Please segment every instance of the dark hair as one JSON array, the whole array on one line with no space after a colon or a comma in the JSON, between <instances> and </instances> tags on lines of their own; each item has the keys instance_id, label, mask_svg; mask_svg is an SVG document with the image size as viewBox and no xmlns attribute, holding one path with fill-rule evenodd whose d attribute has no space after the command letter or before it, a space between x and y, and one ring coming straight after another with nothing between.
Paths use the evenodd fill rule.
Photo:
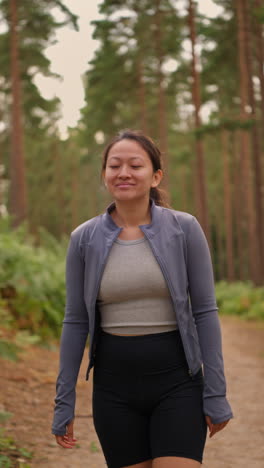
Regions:
<instances>
[{"instance_id":1,"label":"dark hair","mask_svg":"<svg viewBox=\"0 0 264 468\"><path fill-rule=\"evenodd\" d=\"M141 131L135 130L126 129L121 131L115 136L112 139L107 145L104 150L103 153L102 167L101 174L105 170L108 156L110 150L114 144L122 140L127 139L135 141L146 151L152 163L153 168L154 172L162 168L161 152L158 147L150 137L145 135ZM163 189L158 187L150 189L150 197L154 200L156 204L160 206L169 207L168 200L167 202L168 196L167 192Z\"/></svg>"}]
</instances>

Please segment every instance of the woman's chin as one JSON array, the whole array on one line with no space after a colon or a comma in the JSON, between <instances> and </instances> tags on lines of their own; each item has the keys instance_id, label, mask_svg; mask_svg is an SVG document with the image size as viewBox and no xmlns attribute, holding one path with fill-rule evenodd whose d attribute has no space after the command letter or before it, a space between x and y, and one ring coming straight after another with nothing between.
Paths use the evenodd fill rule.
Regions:
<instances>
[{"instance_id":1,"label":"woman's chin","mask_svg":"<svg viewBox=\"0 0 264 468\"><path fill-rule=\"evenodd\" d=\"M113 194L114 199L121 202L122 201L137 201L142 198L142 195L137 194L129 192L130 191L126 191L120 192Z\"/></svg>"}]
</instances>

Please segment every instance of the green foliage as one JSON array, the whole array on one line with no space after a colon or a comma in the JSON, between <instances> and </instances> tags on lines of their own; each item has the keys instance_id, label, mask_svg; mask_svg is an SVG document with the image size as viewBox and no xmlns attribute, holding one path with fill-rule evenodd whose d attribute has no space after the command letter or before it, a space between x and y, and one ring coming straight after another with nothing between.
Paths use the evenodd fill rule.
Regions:
<instances>
[{"instance_id":1,"label":"green foliage","mask_svg":"<svg viewBox=\"0 0 264 468\"><path fill-rule=\"evenodd\" d=\"M249 320L264 320L264 287L256 287L250 282L242 282L228 283L225 281L216 282L216 296L220 314L227 315L236 315Z\"/></svg>"},{"instance_id":2,"label":"green foliage","mask_svg":"<svg viewBox=\"0 0 264 468\"><path fill-rule=\"evenodd\" d=\"M14 440L13 438L5 436L2 429L0 435L0 468L30 468L28 461L33 458L33 453L24 448L20 448Z\"/></svg>"},{"instance_id":3,"label":"green foliage","mask_svg":"<svg viewBox=\"0 0 264 468\"><path fill-rule=\"evenodd\" d=\"M47 76L58 76L50 71L50 60L44 55L45 48L53 43L56 29L67 24L72 26L76 29L78 29L76 14L75 16L63 5L61 1L57 0L47 2L42 0L25 0L22 2L17 2L18 42L18 52L22 89L24 121L24 126L27 135L33 132L36 134L36 129L44 125L49 126L53 123L52 121L58 111L58 106L59 102L57 98L49 99L45 99L41 94L34 82L34 78L37 73ZM5 25L8 30L0 34L0 76L6 95L10 93L11 87L10 64L10 30L11 26L10 9L10 2L7 0L2 0L0 8L0 17L1 23ZM52 13L52 8L58 8L63 14L65 19L60 22L56 21ZM10 108L6 106L5 111L10 112Z\"/></svg>"},{"instance_id":4,"label":"green foliage","mask_svg":"<svg viewBox=\"0 0 264 468\"><path fill-rule=\"evenodd\" d=\"M2 423L6 421L12 417L12 413L4 411L0 411L0 423Z\"/></svg>"},{"instance_id":5,"label":"green foliage","mask_svg":"<svg viewBox=\"0 0 264 468\"><path fill-rule=\"evenodd\" d=\"M4 340L0 339L0 357L2 358L11 360L15 361L19 358L18 357L17 355L20 349L17 345L7 340Z\"/></svg>"},{"instance_id":6,"label":"green foliage","mask_svg":"<svg viewBox=\"0 0 264 468\"><path fill-rule=\"evenodd\" d=\"M25 225L13 232L5 232L0 235L0 290L2 298L0 305L0 314L2 321L12 329L22 329L27 330L36 337L31 337L31 342L36 342L38 335L45 338L58 336L61 328L62 318L64 313L65 295L65 269L66 241L58 242L42 230L41 237L48 245L35 246L30 236L26 234ZM15 354L15 348L7 348L3 341L1 347L3 353ZM20 336L20 343L29 342L29 337Z\"/></svg>"},{"instance_id":7,"label":"green foliage","mask_svg":"<svg viewBox=\"0 0 264 468\"><path fill-rule=\"evenodd\" d=\"M100 452L100 450L97 445L96 442L92 441L90 444L90 452L94 453L99 452Z\"/></svg>"},{"instance_id":8,"label":"green foliage","mask_svg":"<svg viewBox=\"0 0 264 468\"><path fill-rule=\"evenodd\" d=\"M62 231L67 232L68 226L60 231L61 225L58 215L62 214L63 196L60 206L53 202L59 197L54 196L54 188L60 185L59 178L64 181L52 146L55 142L60 145L57 123L60 116L60 100L56 97L47 100L41 93L36 81L40 76L61 78L58 74L51 72L51 64L46 54L46 48L56 43L56 31L63 26L68 26L78 31L78 18L67 7L62 0L24 0L16 3L17 13L17 45L21 102L19 109L22 125L21 133L24 150L26 171L25 171L28 207L27 211L31 226L37 226L43 224L46 228L59 237ZM3 196L1 191L1 203L9 209L10 198L8 191L12 186L13 180L11 176L13 168L10 153L11 147L10 142L13 132L11 113L12 109L11 83L15 81L11 74L11 55L10 51L11 37L11 23L10 8L11 2L7 0L0 0L0 21L1 25L0 38L0 81L1 85L0 100L0 130L1 164L3 164L5 172L4 177L7 187ZM64 219L68 219L66 212Z\"/></svg>"}]
</instances>

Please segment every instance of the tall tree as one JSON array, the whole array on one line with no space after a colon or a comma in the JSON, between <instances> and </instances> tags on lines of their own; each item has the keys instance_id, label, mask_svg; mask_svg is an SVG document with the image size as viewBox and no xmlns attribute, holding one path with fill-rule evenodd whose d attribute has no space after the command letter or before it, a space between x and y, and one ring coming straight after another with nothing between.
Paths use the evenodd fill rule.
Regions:
<instances>
[{"instance_id":1,"label":"tall tree","mask_svg":"<svg viewBox=\"0 0 264 468\"><path fill-rule=\"evenodd\" d=\"M242 165L241 169L244 188L244 198L248 229L249 255L249 265L251 277L259 285L261 281L261 276L259 250L259 244L256 217L256 212L253 189L253 173L251 163L250 145L249 138L249 133L247 129L240 129L241 139L241 161ZM249 118L248 113L249 99L248 94L250 77L247 64L246 49L246 28L245 5L245 0L237 0L236 4L237 16L237 27L238 37L240 80L240 115L241 123L246 122Z\"/></svg>"},{"instance_id":2,"label":"tall tree","mask_svg":"<svg viewBox=\"0 0 264 468\"><path fill-rule=\"evenodd\" d=\"M198 24L200 37L203 46L201 59L202 67L202 84L203 102L214 103L215 111L211 113L209 126L204 125L204 135L210 132L210 128L217 130L214 134L215 145L211 150L215 160L216 145L223 149L218 156L221 162L219 169L221 177L217 174L214 180L215 185L219 179L222 183L218 187L215 196L220 195L223 203L218 204L217 216L225 219L225 230L222 234L224 242L221 250L226 259L222 266L221 271L224 276L223 266L227 267L225 274L228 278L228 270L232 272L232 256L235 260L234 265L236 278L248 278L248 243L245 235L245 216L242 212L241 200L243 196L243 186L240 181L241 177L241 160L238 148L239 141L238 132L241 128L241 122L239 118L240 109L239 105L240 101L239 90L237 84L239 80L239 67L234 65L234 58L237 54L237 41L236 12L232 0L221 1L216 2L225 9L224 13L212 19L201 17ZM224 143L227 138L222 135L229 131L232 144L226 147ZM230 174L230 190L225 186ZM215 203L211 203L211 216L213 215ZM233 239L230 239L230 229L233 233ZM228 215L233 208L233 216ZM225 66L218 66L223 62ZM236 249L234 254L231 249Z\"/></svg>"},{"instance_id":3,"label":"tall tree","mask_svg":"<svg viewBox=\"0 0 264 468\"><path fill-rule=\"evenodd\" d=\"M23 135L23 127L21 109L21 86L19 60L18 49L19 38L18 33L18 23L17 0L10 0L10 27L11 73L12 107L12 120L11 143L12 148L11 153L11 165L10 204L10 210L13 216L12 222L14 227L20 224L27 216L27 201L26 192L25 169Z\"/></svg>"},{"instance_id":4,"label":"tall tree","mask_svg":"<svg viewBox=\"0 0 264 468\"><path fill-rule=\"evenodd\" d=\"M232 192L230 172L229 150L228 139L229 135L226 129L222 129L221 135L222 141L223 167L224 207L225 220L226 236L226 254L227 276L228 281L234 281L235 277L234 262L233 239L233 207Z\"/></svg>"},{"instance_id":5,"label":"tall tree","mask_svg":"<svg viewBox=\"0 0 264 468\"><path fill-rule=\"evenodd\" d=\"M251 118L253 122L251 134L252 156L253 161L252 168L253 172L255 204L256 208L256 230L258 234L257 238L258 242L258 247L260 260L259 265L260 270L259 274L262 279L264 279L264 222L263 218L264 216L263 193L263 171L261 159L262 159L260 139L256 104L253 81L255 74L255 68L253 58L253 42L252 19L251 13L249 10L249 0L244 0L245 35L245 54L248 72L248 76L249 80L248 85L248 94Z\"/></svg>"},{"instance_id":6,"label":"tall tree","mask_svg":"<svg viewBox=\"0 0 264 468\"><path fill-rule=\"evenodd\" d=\"M170 76L164 72L164 66L169 58L178 54L181 47L180 33L175 41L174 33L179 27L179 21L172 1L166 0L156 0L154 4L149 0L139 2L135 0L123 2L116 0L106 0L99 6L104 18L93 22L95 26L94 37L100 40L101 44L87 74L86 96L87 104L83 110L83 125L86 135L86 141L91 140L98 131L103 130L107 137L122 127L136 127L149 132L153 137L158 139L164 156L165 174L165 182L168 178L167 161L168 147L169 119L168 115L174 105L173 101L167 98L170 91ZM98 108L98 96L101 96L101 108ZM106 83L105 75L109 76Z\"/></svg>"},{"instance_id":7,"label":"tall tree","mask_svg":"<svg viewBox=\"0 0 264 468\"><path fill-rule=\"evenodd\" d=\"M208 214L207 197L206 183L204 159L203 146L201 136L197 134L195 144L197 165L196 169L197 179L197 198L198 215L199 217L209 243L211 243ZM189 0L188 11L189 13L188 18L189 22L192 56L192 80L193 84L192 88L195 122L195 127L198 132L201 126L200 110L201 106L200 87L200 79L197 64L197 60L195 48L196 42L195 13L193 0Z\"/></svg>"},{"instance_id":8,"label":"tall tree","mask_svg":"<svg viewBox=\"0 0 264 468\"><path fill-rule=\"evenodd\" d=\"M58 117L58 99L47 100L43 98L34 82L35 73L42 73L47 76L55 75L50 72L50 63L44 54L45 47L51 43L56 29L66 24L71 24L77 29L77 18L58 0L54 0L47 2L43 0L26 0L22 2L15 0L2 0L0 7L0 15L2 23L6 23L7 31L0 34L0 77L2 84L2 89L9 97L5 111L7 115L12 106L12 118L10 124L7 116L6 121L5 131L11 141L12 150L10 158L7 162L10 178L10 212L14 218L14 225L18 224L32 212L27 203L30 199L30 187L27 187L29 167L32 162L32 152L24 151L33 146L38 134L38 138L42 142L44 135L48 139L55 126L55 122ZM65 20L59 22L53 17L51 11L53 7L57 7L63 12Z\"/></svg>"},{"instance_id":9,"label":"tall tree","mask_svg":"<svg viewBox=\"0 0 264 468\"><path fill-rule=\"evenodd\" d=\"M253 14L254 26L255 46L258 71L257 77L258 76L260 82L260 86L261 96L260 103L262 115L262 131L264 131L264 48L263 29L263 25L260 19L260 15L262 3L261 0L254 0L253 6L254 6Z\"/></svg>"},{"instance_id":10,"label":"tall tree","mask_svg":"<svg viewBox=\"0 0 264 468\"><path fill-rule=\"evenodd\" d=\"M166 190L170 189L168 185L169 183L168 176L169 168L168 145L167 111L165 90L163 68L164 63L166 55L163 46L163 34L161 18L162 13L161 6L161 0L155 0L154 5L155 10L154 17L154 24L155 28L153 29L154 37L154 41L156 50L157 60L157 77L158 99L157 111L158 131L160 145L163 156L165 168L163 183Z\"/></svg>"}]
</instances>

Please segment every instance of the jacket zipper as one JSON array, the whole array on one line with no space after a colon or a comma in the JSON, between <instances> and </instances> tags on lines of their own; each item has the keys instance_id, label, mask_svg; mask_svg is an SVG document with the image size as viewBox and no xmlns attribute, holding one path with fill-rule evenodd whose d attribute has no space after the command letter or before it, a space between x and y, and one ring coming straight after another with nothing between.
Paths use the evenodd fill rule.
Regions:
<instances>
[{"instance_id":1,"label":"jacket zipper","mask_svg":"<svg viewBox=\"0 0 264 468\"><path fill-rule=\"evenodd\" d=\"M153 253L160 267L168 286L172 299L173 297L173 291L170 279L164 266L161 259L160 258L156 253L154 246L152 244L150 239L146 233L145 234L148 240ZM190 367L189 358L190 353L189 350L188 343L184 340L183 339L184 348L187 351L186 355L187 354L186 358L188 363L188 368L189 366L188 372L191 377L193 376L193 373ZM178 321L177 311L177 307L175 307L175 311L176 317L180 333L182 339L183 337L183 332L182 334L181 323L179 319ZM174 299L173 302L174 304Z\"/></svg>"},{"instance_id":2,"label":"jacket zipper","mask_svg":"<svg viewBox=\"0 0 264 468\"><path fill-rule=\"evenodd\" d=\"M95 311L95 306L98 293L100 285L100 283L107 260L110 253L111 248L114 242L118 236L120 232L120 230L119 230L113 239L112 243L111 244L108 249L107 253L103 262L101 265L101 267L98 275L96 287L95 292L95 300L92 305L92 307ZM91 361L94 356L95 358L95 352L94 337L93 335L91 346L92 346L91 359ZM86 374L86 380L89 373L91 363L89 363L88 368Z\"/></svg>"}]
</instances>

